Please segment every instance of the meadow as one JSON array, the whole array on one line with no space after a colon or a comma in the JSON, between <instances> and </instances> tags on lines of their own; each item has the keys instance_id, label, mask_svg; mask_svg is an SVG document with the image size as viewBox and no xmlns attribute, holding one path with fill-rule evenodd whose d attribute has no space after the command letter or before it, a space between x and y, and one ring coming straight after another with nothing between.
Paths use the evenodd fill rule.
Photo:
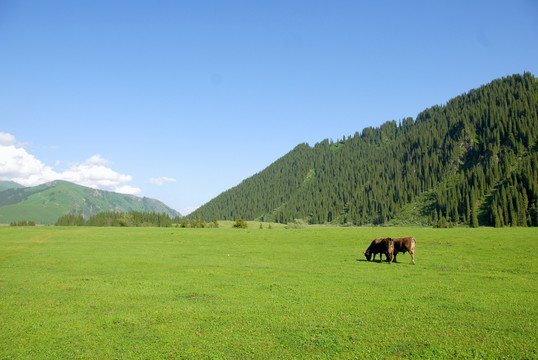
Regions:
<instances>
[{"instance_id":1,"label":"meadow","mask_svg":"<svg viewBox=\"0 0 538 360\"><path fill-rule=\"evenodd\" d=\"M302 359L437 358L458 359L483 358L529 359L538 357L538 267L533 255L538 249L538 232L532 228L471 229L314 227L302 229L260 228L251 223L249 229L115 228L77 227L0 227L0 359ZM398 263L366 262L362 253L376 236L416 236L416 265L410 265L410 254L398 254Z\"/></svg>"}]
</instances>

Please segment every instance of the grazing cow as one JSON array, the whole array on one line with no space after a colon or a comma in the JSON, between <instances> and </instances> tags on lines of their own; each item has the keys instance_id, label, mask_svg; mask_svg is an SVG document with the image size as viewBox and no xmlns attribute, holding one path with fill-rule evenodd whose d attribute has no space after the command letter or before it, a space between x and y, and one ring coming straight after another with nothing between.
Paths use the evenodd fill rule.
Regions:
<instances>
[{"instance_id":1,"label":"grazing cow","mask_svg":"<svg viewBox=\"0 0 538 360\"><path fill-rule=\"evenodd\" d=\"M380 253L380 263L382 260L382 255L385 254L386 258L386 262L392 263L392 257L394 249L394 244L392 238L378 238L374 239L364 253L365 256L368 261L371 261L372 253L374 262L376 254Z\"/></svg>"},{"instance_id":2,"label":"grazing cow","mask_svg":"<svg viewBox=\"0 0 538 360\"><path fill-rule=\"evenodd\" d=\"M394 262L396 262L396 255L401 252L402 253L409 252L411 256L412 261L411 261L413 265L415 264L414 255L415 251L415 247L416 241L414 237L404 237L402 238L395 238L391 240L393 240L394 250L393 254L394 256Z\"/></svg>"}]
</instances>

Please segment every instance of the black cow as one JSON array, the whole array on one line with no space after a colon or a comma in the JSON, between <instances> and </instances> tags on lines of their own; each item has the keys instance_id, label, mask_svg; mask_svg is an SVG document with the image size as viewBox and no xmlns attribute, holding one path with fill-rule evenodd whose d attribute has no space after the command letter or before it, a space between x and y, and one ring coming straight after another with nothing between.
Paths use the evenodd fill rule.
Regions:
<instances>
[{"instance_id":1,"label":"black cow","mask_svg":"<svg viewBox=\"0 0 538 360\"><path fill-rule=\"evenodd\" d=\"M380 263L382 260L382 255L385 254L386 258L386 262L392 263L392 257L394 250L394 241L390 238L378 238L374 239L364 253L365 256L368 261L372 261L372 254L374 262L376 254L380 253Z\"/></svg>"}]
</instances>

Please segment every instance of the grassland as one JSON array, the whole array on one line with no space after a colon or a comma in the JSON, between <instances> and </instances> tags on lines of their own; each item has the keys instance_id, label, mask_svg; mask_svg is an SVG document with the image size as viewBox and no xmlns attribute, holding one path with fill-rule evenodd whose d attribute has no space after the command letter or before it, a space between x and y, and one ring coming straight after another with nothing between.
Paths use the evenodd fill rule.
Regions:
<instances>
[{"instance_id":1,"label":"grassland","mask_svg":"<svg viewBox=\"0 0 538 360\"><path fill-rule=\"evenodd\" d=\"M206 359L397 358L537 358L538 268L534 255L538 249L538 234L535 228L498 229L356 228L259 229L252 223L248 230L220 229L49 227L22 228L0 227L0 359L7 359L94 359L167 358ZM417 237L416 266L411 265L409 254L398 256L399 264L365 262L362 254L373 237L411 235Z\"/></svg>"}]
</instances>

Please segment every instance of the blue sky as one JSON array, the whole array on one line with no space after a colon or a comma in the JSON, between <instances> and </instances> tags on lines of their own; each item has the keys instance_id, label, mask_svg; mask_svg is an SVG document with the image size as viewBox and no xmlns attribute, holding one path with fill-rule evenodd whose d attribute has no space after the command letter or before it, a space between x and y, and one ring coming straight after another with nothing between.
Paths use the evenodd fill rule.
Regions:
<instances>
[{"instance_id":1,"label":"blue sky","mask_svg":"<svg viewBox=\"0 0 538 360\"><path fill-rule=\"evenodd\" d=\"M538 76L538 1L278 1L22 1L0 0L0 180L15 180L29 186L57 177L89 186L156 198L185 214L260 171L304 141L312 145L327 138L337 140L368 127L407 117L503 76L528 71Z\"/></svg>"}]
</instances>

